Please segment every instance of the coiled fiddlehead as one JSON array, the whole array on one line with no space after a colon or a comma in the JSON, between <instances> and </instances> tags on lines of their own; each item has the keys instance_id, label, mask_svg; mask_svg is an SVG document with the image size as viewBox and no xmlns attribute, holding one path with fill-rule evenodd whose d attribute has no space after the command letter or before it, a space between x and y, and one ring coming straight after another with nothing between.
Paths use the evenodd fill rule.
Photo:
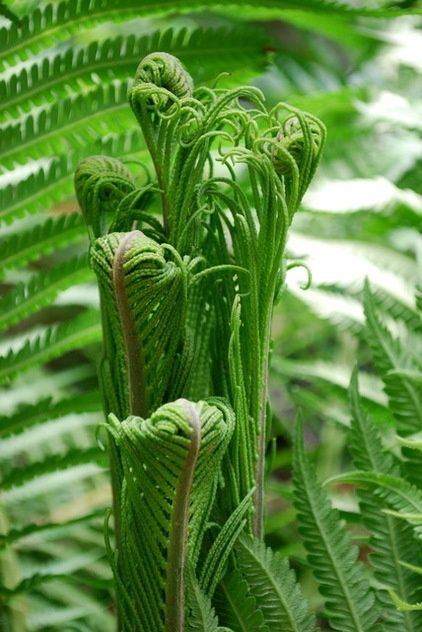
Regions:
<instances>
[{"instance_id":1,"label":"coiled fiddlehead","mask_svg":"<svg viewBox=\"0 0 422 632\"><path fill-rule=\"evenodd\" d=\"M192 79L178 59L170 54L163 52L156 52L148 55L142 59L136 71L134 81L134 86L145 84L153 84L157 87L166 89L180 99L192 96L193 90L193 83Z\"/></svg>"},{"instance_id":2,"label":"coiled fiddlehead","mask_svg":"<svg viewBox=\"0 0 422 632\"><path fill-rule=\"evenodd\" d=\"M127 195L135 190L135 183L132 175L126 166L116 159L99 155L88 157L80 162L75 172L74 179L75 192L81 209L84 215L87 225L92 232L91 237L96 238L106 234L106 214L117 210L118 205Z\"/></svg>"},{"instance_id":3,"label":"coiled fiddlehead","mask_svg":"<svg viewBox=\"0 0 422 632\"><path fill-rule=\"evenodd\" d=\"M222 402L214 399L211 405L203 401L195 403L180 399L160 407L148 420L132 416L120 423L115 416L110 416L109 431L120 452L125 479L121 489L121 504L123 511L120 542L113 564L117 591L122 609L122 632L184 632L185 608L185 570L187 558L195 565L198 559L203 539L214 502L219 478L221 461L233 431L234 417L230 408Z\"/></svg>"},{"instance_id":4,"label":"coiled fiddlehead","mask_svg":"<svg viewBox=\"0 0 422 632\"><path fill-rule=\"evenodd\" d=\"M173 250L159 244L139 231L127 233L112 233L93 242L90 252L91 264L97 276L104 302L109 334L113 341L107 346L115 352L110 359L113 382L118 385L119 412L123 415L134 414L145 416L161 404L166 393L170 387L172 374L176 367L176 353L183 337L187 295L188 272L184 263Z\"/></svg>"}]
</instances>

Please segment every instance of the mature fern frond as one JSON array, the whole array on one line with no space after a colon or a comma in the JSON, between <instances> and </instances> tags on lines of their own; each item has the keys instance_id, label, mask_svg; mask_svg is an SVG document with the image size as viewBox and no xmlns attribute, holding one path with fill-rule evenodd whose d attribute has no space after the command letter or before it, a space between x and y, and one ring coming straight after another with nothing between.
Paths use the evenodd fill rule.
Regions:
<instances>
[{"instance_id":1,"label":"mature fern frond","mask_svg":"<svg viewBox=\"0 0 422 632\"><path fill-rule=\"evenodd\" d=\"M377 488L377 492L385 502L396 510L393 515L400 516L412 526L419 540L422 540L422 490L401 477L374 472L355 471L357 472L346 473L338 476L333 480L373 486Z\"/></svg>"},{"instance_id":2,"label":"mature fern frond","mask_svg":"<svg viewBox=\"0 0 422 632\"><path fill-rule=\"evenodd\" d=\"M141 58L154 51L164 50L180 58L189 65L193 76L199 83L215 79L216 65L215 48L220 56L221 69L234 73L238 84L243 76L263 67L266 57L264 46L267 40L265 35L257 28L245 27L200 29L190 32L185 28L177 31L171 28L164 31L158 30L151 34L140 36L133 34L124 37L120 36L100 42L96 40L84 47L76 50L73 46L65 51L58 51L55 56L42 58L33 62L31 66L22 68L10 76L7 81L0 82L0 111L4 110L8 119L17 118L22 110L29 112L32 106L38 106L44 104L46 95L50 93L56 98L64 99L69 95L70 90L76 93L80 91L80 83L83 79L87 91L95 87L94 74L101 78L102 83L110 82L112 78L121 80L131 77Z\"/></svg>"},{"instance_id":3,"label":"mature fern frond","mask_svg":"<svg viewBox=\"0 0 422 632\"><path fill-rule=\"evenodd\" d=\"M54 420L71 413L98 412L101 410L101 399L98 391L88 391L90 392L74 395L70 398L63 398L54 402L52 397L43 398L35 403L20 405L14 413L8 416L0 416L0 437L4 438L9 435L22 432L29 427L50 420Z\"/></svg>"},{"instance_id":4,"label":"mature fern frond","mask_svg":"<svg viewBox=\"0 0 422 632\"><path fill-rule=\"evenodd\" d=\"M385 385L385 389L388 396L391 408L399 423L399 429L408 433L422 428L422 407L421 388L411 380L407 378L400 370L421 370L421 364L409 343L395 339L389 330L383 323L377 309L376 301L367 283L365 289L364 303L367 325L368 339L377 369ZM415 338L413 345L418 342Z\"/></svg>"},{"instance_id":5,"label":"mature fern frond","mask_svg":"<svg viewBox=\"0 0 422 632\"><path fill-rule=\"evenodd\" d=\"M21 486L42 476L78 465L89 463L97 462L104 465L106 460L99 447L96 447L85 450L74 449L65 454L49 455L41 462L36 462L23 468L19 467L13 469L2 479L0 487L3 490L8 490L14 487Z\"/></svg>"},{"instance_id":6,"label":"mature fern frond","mask_svg":"<svg viewBox=\"0 0 422 632\"><path fill-rule=\"evenodd\" d=\"M14 24L8 29L4 27L0 33L0 46L3 51L1 58L3 67L7 65L13 65L14 55L23 60L27 58L28 43L31 42L31 48L34 53L44 50L52 44L67 39L77 30L90 28L111 19L117 23L139 17L139 7L134 0L100 2L100 0L85 0L81 4L74 0L65 0L56 5L48 5L23 18L21 28ZM275 9L278 15L281 9L294 9L341 14L348 16L361 15L380 17L391 17L408 14L413 11L370 9L359 8L330 0L305 0L291 1L265 0L261 3L256 0L231 0L229 4L233 7L252 6L255 10L264 9ZM154 13L174 12L174 4L167 0L157 0L142 6L142 17L147 17ZM179 8L186 10L201 9L210 6L202 0L183 0ZM417 9L412 13L421 14Z\"/></svg>"},{"instance_id":7,"label":"mature fern frond","mask_svg":"<svg viewBox=\"0 0 422 632\"><path fill-rule=\"evenodd\" d=\"M0 329L8 328L18 320L23 319L41 307L48 304L62 291L69 287L91 279L92 275L87 264L87 257L83 255L70 258L61 266L32 276L27 283L22 282L5 294L0 300Z\"/></svg>"},{"instance_id":8,"label":"mature fern frond","mask_svg":"<svg viewBox=\"0 0 422 632\"><path fill-rule=\"evenodd\" d=\"M281 625L284 632L310 632L315 630L315 617L309 612L307 603L303 596L300 586L297 582L293 572L289 567L288 561L279 554L275 553L262 542L252 538L242 537L236 547L237 558L241 575L246 579L249 590L256 600L256 605L263 615L263 621L270 631Z\"/></svg>"},{"instance_id":9,"label":"mature fern frond","mask_svg":"<svg viewBox=\"0 0 422 632\"><path fill-rule=\"evenodd\" d=\"M239 570L236 567L222 582L218 592L216 601L221 622L229 626L235 632L269 632L269 628L265 625L262 611L258 609L255 597L250 591L248 583L243 577Z\"/></svg>"},{"instance_id":10,"label":"mature fern frond","mask_svg":"<svg viewBox=\"0 0 422 632\"><path fill-rule=\"evenodd\" d=\"M401 630L419 630L416 620L411 614L398 612L385 589L392 589L404 600L413 602L418 583L417 577L403 566L402 562L411 562L418 558L418 548L413 539L411 527L405 523L381 511L380 498L370 490L358 490L362 519L370 534L369 545L371 549L370 561L375 571L375 578L384 589L377 590L386 626L400 626ZM394 462L392 456L383 450L379 436L372 421L362 408L358 390L357 375L355 372L350 389L352 419L349 444L355 467L359 469L392 475L400 474L398 464Z\"/></svg>"},{"instance_id":11,"label":"mature fern frond","mask_svg":"<svg viewBox=\"0 0 422 632\"><path fill-rule=\"evenodd\" d=\"M324 596L330 626L342 632L367 632L381 629L377 623L380 614L375 604L375 597L364 572L363 566L358 560L358 549L351 545L351 537L340 523L338 511L332 508L324 490L318 481L305 454L302 435L303 429L301 421L297 421L295 433L294 456L294 503L298 511L299 528L308 554L308 561L318 581L320 593Z\"/></svg>"},{"instance_id":12,"label":"mature fern frond","mask_svg":"<svg viewBox=\"0 0 422 632\"><path fill-rule=\"evenodd\" d=\"M96 86L87 94L79 94L53 103L28 115L22 122L9 124L3 128L0 140L0 150L2 157L2 165L4 169L13 169L16 163L24 164L30 158L34 160L39 159L46 155L58 155L66 153L70 147L83 148L88 152L88 147L96 142L99 136L113 133L124 133L133 128L133 121L126 109L128 81L117 81L109 84Z\"/></svg>"},{"instance_id":13,"label":"mature fern frond","mask_svg":"<svg viewBox=\"0 0 422 632\"><path fill-rule=\"evenodd\" d=\"M23 265L48 253L61 246L67 245L73 242L82 236L86 230L83 220L80 214L75 213L70 215L61 215L57 217L49 217L44 223L36 225L34 228L16 233L16 234L4 239L0 246L0 265L2 270Z\"/></svg>"},{"instance_id":14,"label":"mature fern frond","mask_svg":"<svg viewBox=\"0 0 422 632\"><path fill-rule=\"evenodd\" d=\"M11 350L6 356L0 357L0 383L9 380L20 372L49 361L67 352L101 340L101 327L99 323L99 314L97 310L87 310L73 320L48 328L36 337L26 341L18 351Z\"/></svg>"}]
</instances>

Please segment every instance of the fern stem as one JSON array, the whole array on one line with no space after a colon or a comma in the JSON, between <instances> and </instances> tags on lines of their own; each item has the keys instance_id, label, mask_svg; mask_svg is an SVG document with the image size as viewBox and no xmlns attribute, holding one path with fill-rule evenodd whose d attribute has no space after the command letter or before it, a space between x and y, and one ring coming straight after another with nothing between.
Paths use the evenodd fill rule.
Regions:
<instances>
[{"instance_id":1,"label":"fern stem","mask_svg":"<svg viewBox=\"0 0 422 632\"><path fill-rule=\"evenodd\" d=\"M201 437L201 427L198 415L193 406L188 400L182 400L185 404L192 429L191 440L185 464L180 476L173 507L171 522L172 526L168 551L168 565L166 599L166 632L184 632L185 612L185 569L187 554L189 513L191 494L195 469L200 447Z\"/></svg>"},{"instance_id":2,"label":"fern stem","mask_svg":"<svg viewBox=\"0 0 422 632\"><path fill-rule=\"evenodd\" d=\"M271 334L271 317L268 317L264 351L262 359L260 380L257 381L260 386L260 394L258 418L257 454L258 456L255 471L256 490L254 503L255 505L255 510L253 518L253 531L255 536L260 539L263 539L265 503L265 459L267 439L267 411L268 389L269 353Z\"/></svg>"},{"instance_id":3,"label":"fern stem","mask_svg":"<svg viewBox=\"0 0 422 632\"><path fill-rule=\"evenodd\" d=\"M124 268L126 253L132 241L141 235L141 231L136 230L127 234L120 244L116 252L113 264L113 286L125 348L125 353L127 365L130 414L146 418L148 414L148 405L145 378L145 359L138 338L134 319L125 289Z\"/></svg>"}]
</instances>

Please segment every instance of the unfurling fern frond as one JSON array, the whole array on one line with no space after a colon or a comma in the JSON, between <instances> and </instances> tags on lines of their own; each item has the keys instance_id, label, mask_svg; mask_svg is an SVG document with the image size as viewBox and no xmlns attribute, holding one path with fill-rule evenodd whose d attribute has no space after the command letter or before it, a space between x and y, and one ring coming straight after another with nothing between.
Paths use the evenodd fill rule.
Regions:
<instances>
[{"instance_id":1,"label":"unfurling fern frond","mask_svg":"<svg viewBox=\"0 0 422 632\"><path fill-rule=\"evenodd\" d=\"M325 600L325 604L331 627L342 632L379 632L382 628L377 624L380 614L375 601L375 595L368 582L362 563L358 561L358 549L351 544L351 537L341 524L337 510L333 509L324 489L318 481L305 453L302 434L303 427L301 422L297 420L295 434L294 457L294 503L298 512L299 530L304 540L304 544L308 554L307 559L319 584L319 589Z\"/></svg>"},{"instance_id":2,"label":"unfurling fern frond","mask_svg":"<svg viewBox=\"0 0 422 632\"><path fill-rule=\"evenodd\" d=\"M215 496L219 477L221 461L233 431L234 418L232 412L224 403L214 400L212 405L202 402L195 404L182 399L162 406L148 419L130 417L121 423L114 417L110 418L109 429L118 449L123 470L120 504L122 508L116 540L117 549L113 564L121 612L123 630L132 631L134 624L139 632L183 632L185 616L185 578L187 557L196 565Z\"/></svg>"},{"instance_id":3,"label":"unfurling fern frond","mask_svg":"<svg viewBox=\"0 0 422 632\"><path fill-rule=\"evenodd\" d=\"M91 261L98 278L101 293L104 298L103 308L107 319L106 342L107 359L114 379L121 389L118 394L120 410L124 413L134 413L146 416L161 404L165 393L172 389L171 377L175 372L176 354L183 338L183 327L187 296L188 270L186 265L172 248L158 244L140 231L133 231L129 233L114 233L93 242L91 250Z\"/></svg>"}]
</instances>

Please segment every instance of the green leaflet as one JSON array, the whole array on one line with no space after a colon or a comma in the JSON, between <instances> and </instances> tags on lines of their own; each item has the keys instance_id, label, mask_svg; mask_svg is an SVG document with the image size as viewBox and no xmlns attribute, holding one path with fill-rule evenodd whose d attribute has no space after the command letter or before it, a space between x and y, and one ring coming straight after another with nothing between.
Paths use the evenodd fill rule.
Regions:
<instances>
[{"instance_id":1,"label":"green leaflet","mask_svg":"<svg viewBox=\"0 0 422 632\"><path fill-rule=\"evenodd\" d=\"M289 567L287 559L267 548L263 542L249 537L242 537L236 546L236 550L241 574L246 579L250 593L256 598L256 605L263 615L263 621L270 631L275 630L279 625L284 632L310 632L316 629L314 617L308 610L308 605L297 582L293 571Z\"/></svg>"},{"instance_id":2,"label":"green leaflet","mask_svg":"<svg viewBox=\"0 0 422 632\"><path fill-rule=\"evenodd\" d=\"M397 610L386 589L393 589L403 600L412 601L418 590L419 578L410 572L402 562L414 562L418 557L418 548L409 525L382 511L383 502L373 489L357 489L363 523L370 533L369 544L371 551L369 559L378 585L377 590L378 598L382 606L383 619L387 630L408 631L418 630L416 622L410 613L402 613ZM384 450L378 433L372 420L363 409L358 390L357 372L355 369L350 388L352 420L349 436L349 443L355 467L362 470L396 476L400 474L398 465L390 454Z\"/></svg>"},{"instance_id":3,"label":"green leaflet","mask_svg":"<svg viewBox=\"0 0 422 632\"><path fill-rule=\"evenodd\" d=\"M351 537L341 524L337 510L333 509L324 489L318 481L305 453L302 434L302 423L297 420L295 434L294 457L294 503L298 512L299 527L308 555L308 561L319 583L319 589L324 598L331 625L334 629L344 632L379 632L380 627L377 623L379 613L375 603L375 596L364 573L363 565L358 560L358 548L351 545Z\"/></svg>"},{"instance_id":4,"label":"green leaflet","mask_svg":"<svg viewBox=\"0 0 422 632\"><path fill-rule=\"evenodd\" d=\"M234 418L231 410L221 402L214 401L212 406L203 401L196 404L180 399L173 403L162 406L148 419L130 417L120 424L114 416L110 416L109 429L119 451L124 475L120 503L122 508L114 569L122 619L123 630L133 630L132 625L137 622L139 632L183 631L185 612L185 591L184 578L187 555L196 564L215 497L222 458L233 431Z\"/></svg>"},{"instance_id":5,"label":"green leaflet","mask_svg":"<svg viewBox=\"0 0 422 632\"><path fill-rule=\"evenodd\" d=\"M414 379L413 374L418 375L422 368L422 364L418 355L414 350L420 343L420 317L419 321L419 332L417 328L412 332L409 326L408 335L406 339L395 338L382 320L382 313L370 288L366 281L364 296L364 303L368 341L371 347L376 367L384 383L385 390L388 396L391 409L399 424L399 430L408 433L420 430L422 423L422 389L419 381Z\"/></svg>"}]
</instances>

